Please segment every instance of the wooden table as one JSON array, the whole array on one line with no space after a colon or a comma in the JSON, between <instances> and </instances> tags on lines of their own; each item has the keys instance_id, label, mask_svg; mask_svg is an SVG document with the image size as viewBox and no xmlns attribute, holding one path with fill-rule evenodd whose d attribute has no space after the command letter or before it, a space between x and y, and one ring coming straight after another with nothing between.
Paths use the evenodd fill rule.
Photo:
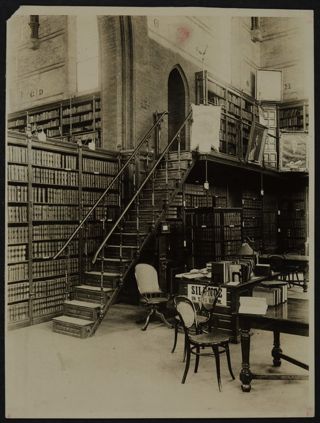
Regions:
<instances>
[{"instance_id":1,"label":"wooden table","mask_svg":"<svg viewBox=\"0 0 320 423\"><path fill-rule=\"evenodd\" d=\"M286 254L264 254L260 256L259 257L259 262L264 263L269 263L269 260L271 256L277 255L281 256L284 260L284 261L290 265L298 266L301 270L304 276L303 283L302 287L304 292L307 292L308 288L309 276L309 257L305 255L301 255L288 253Z\"/></svg>"},{"instance_id":2,"label":"wooden table","mask_svg":"<svg viewBox=\"0 0 320 423\"><path fill-rule=\"evenodd\" d=\"M273 365L277 367L281 366L281 358L293 364L308 370L308 365L282 353L280 346L280 332L285 333L303 336L309 336L309 325L308 321L309 309L309 304L308 300L297 299L289 298L287 302L274 307L268 307L266 315L239 314L239 322L241 335L242 367L240 374L241 386L243 391L248 392L251 390L251 379L306 379L308 376L300 375L285 375L281 374L273 375L268 374L264 375L251 373L249 358L250 354L250 329L255 328L272 331L274 336L274 342L271 354L273 358Z\"/></svg>"},{"instance_id":3,"label":"wooden table","mask_svg":"<svg viewBox=\"0 0 320 423\"><path fill-rule=\"evenodd\" d=\"M279 276L279 273L273 273L272 276L253 276L249 281L241 283L237 285L225 284L220 285L222 292L215 309L216 310L214 314L219 318L219 327L230 332L231 342L235 343L239 342L240 338L238 315L239 299L240 296L252 296L252 291L255 286L266 280L275 279ZM199 302L203 287L210 283L210 279L203 277L204 278L187 279L183 278L175 278L176 291L181 295L185 295L195 303Z\"/></svg>"}]
</instances>

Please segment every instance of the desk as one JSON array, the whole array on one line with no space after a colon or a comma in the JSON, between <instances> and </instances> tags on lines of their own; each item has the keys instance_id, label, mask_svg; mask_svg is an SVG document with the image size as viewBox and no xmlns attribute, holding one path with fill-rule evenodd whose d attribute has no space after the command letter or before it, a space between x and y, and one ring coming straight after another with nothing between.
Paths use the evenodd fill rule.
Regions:
<instances>
[{"instance_id":1,"label":"desk","mask_svg":"<svg viewBox=\"0 0 320 423\"><path fill-rule=\"evenodd\" d=\"M271 276L254 276L249 281L241 283L237 285L224 284L220 285L222 289L221 301L218 302L216 306L214 315L219 318L219 328L229 331L231 336L231 342L236 343L239 341L239 324L237 311L239 306L239 296L252 296L252 291L254 287L264 281L271 279L276 279L279 275L279 273L275 273ZM199 302L202 290L204 286L211 282L210 279L204 277L202 278L186 279L182 277L180 278L175 278L175 285L177 289L174 290L181 295L187 296L195 303Z\"/></svg>"},{"instance_id":2,"label":"desk","mask_svg":"<svg viewBox=\"0 0 320 423\"><path fill-rule=\"evenodd\" d=\"M250 365L249 361L250 351L250 329L255 328L272 331L274 335L274 345L271 352L273 359L273 365L278 368L281 364L281 358L293 364L308 370L308 366L282 353L280 346L280 332L303 336L309 336L309 325L308 321L309 307L308 300L297 299L289 298L287 302L274 307L268 307L266 315L239 314L239 322L241 334L242 366L240 374L240 379L242 383L242 390L246 392L250 392L252 379L306 379L308 376L298 375L261 375L255 374L250 371Z\"/></svg>"},{"instance_id":3,"label":"desk","mask_svg":"<svg viewBox=\"0 0 320 423\"><path fill-rule=\"evenodd\" d=\"M304 292L307 292L309 279L309 257L305 255L292 254L288 253L286 254L264 254L260 256L259 257L259 261L262 263L269 263L269 258L273 256L274 255L278 255L282 257L286 263L297 266L300 268L304 276L303 284L303 288Z\"/></svg>"}]
</instances>

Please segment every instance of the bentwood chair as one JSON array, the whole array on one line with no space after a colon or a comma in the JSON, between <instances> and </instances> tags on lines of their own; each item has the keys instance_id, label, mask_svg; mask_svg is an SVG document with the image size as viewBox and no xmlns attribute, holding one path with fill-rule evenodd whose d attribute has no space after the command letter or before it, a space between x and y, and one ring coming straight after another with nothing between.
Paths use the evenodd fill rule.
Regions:
<instances>
[{"instance_id":1,"label":"bentwood chair","mask_svg":"<svg viewBox=\"0 0 320 423\"><path fill-rule=\"evenodd\" d=\"M216 304L218 300L218 295L213 299L211 294L213 290L217 288L208 283L204 288L201 295L199 305L198 307L194 304L196 311L197 320L198 326L198 331L206 331L206 328L209 324L212 318L212 314ZM171 353L174 353L176 348L179 330L183 329L182 328L182 324L178 314L175 316L174 329L174 340L173 347ZM186 353L186 346L185 344L184 352L184 356L183 361L185 361ZM221 288L220 291L221 294Z\"/></svg>"},{"instance_id":2,"label":"bentwood chair","mask_svg":"<svg viewBox=\"0 0 320 423\"><path fill-rule=\"evenodd\" d=\"M185 368L182 380L182 384L185 383L190 365L191 355L195 355L195 365L194 372L197 373L201 356L210 356L215 357L216 368L219 391L221 391L220 360L220 354L226 353L228 368L232 379L235 379L232 369L229 347L230 338L230 334L222 329L212 328L212 332L206 333L201 333L197 319L196 311L193 303L187 297L181 296L176 296L174 300L175 307L181 321L185 336L186 360ZM190 331L191 327L195 327L195 334ZM219 294L219 290L215 294L216 298ZM208 352L208 347L212 351Z\"/></svg>"},{"instance_id":3,"label":"bentwood chair","mask_svg":"<svg viewBox=\"0 0 320 423\"><path fill-rule=\"evenodd\" d=\"M295 265L287 264L285 258L281 255L270 255L269 260L271 270L276 272L280 272L280 278L288 283L289 287L293 285L303 286L303 281L300 280L299 275L300 267Z\"/></svg>"},{"instance_id":4,"label":"bentwood chair","mask_svg":"<svg viewBox=\"0 0 320 423\"><path fill-rule=\"evenodd\" d=\"M144 324L141 330L146 330L149 324L151 317L158 316L168 327L172 328L172 326L166 319L164 315L161 310L167 306L168 298L159 287L158 276L157 272L155 268L149 264L143 263L138 263L135 268L135 276L137 283L138 288L140 295L140 299L141 303L147 307L148 313Z\"/></svg>"}]
</instances>

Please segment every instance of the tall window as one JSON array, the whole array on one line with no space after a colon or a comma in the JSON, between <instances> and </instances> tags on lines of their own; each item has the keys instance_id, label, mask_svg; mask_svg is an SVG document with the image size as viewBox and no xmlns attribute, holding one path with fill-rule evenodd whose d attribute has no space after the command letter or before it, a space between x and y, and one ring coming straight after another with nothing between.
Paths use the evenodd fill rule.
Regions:
<instances>
[{"instance_id":1,"label":"tall window","mask_svg":"<svg viewBox=\"0 0 320 423\"><path fill-rule=\"evenodd\" d=\"M82 92L93 91L99 89L99 46L98 29L97 16L93 15L77 16L77 32L76 30L77 38L77 91Z\"/></svg>"}]
</instances>

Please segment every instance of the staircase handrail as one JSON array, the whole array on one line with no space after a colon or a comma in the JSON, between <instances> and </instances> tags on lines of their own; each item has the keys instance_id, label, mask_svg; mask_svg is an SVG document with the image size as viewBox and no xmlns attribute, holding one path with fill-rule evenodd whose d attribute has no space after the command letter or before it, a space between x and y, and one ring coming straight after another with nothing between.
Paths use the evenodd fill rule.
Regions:
<instances>
[{"instance_id":1,"label":"staircase handrail","mask_svg":"<svg viewBox=\"0 0 320 423\"><path fill-rule=\"evenodd\" d=\"M192 114L192 110L190 110L188 114L172 139L167 145L153 166L144 180L141 184L138 189L129 202L110 230L98 248L92 260L93 265L95 263L101 251L104 247L110 237L121 221L144 187L167 152L173 143L177 138L184 127L190 118Z\"/></svg>"},{"instance_id":2,"label":"staircase handrail","mask_svg":"<svg viewBox=\"0 0 320 423\"><path fill-rule=\"evenodd\" d=\"M83 226L84 224L106 195L114 184L120 177L128 166L132 160L138 153L141 147L144 143L151 133L161 121L168 112L166 111L161 113L150 129L144 135L126 162L121 168L116 175L109 184L105 190L94 204L80 223L64 244L59 250L52 258L53 260L57 259L74 238Z\"/></svg>"}]
</instances>

